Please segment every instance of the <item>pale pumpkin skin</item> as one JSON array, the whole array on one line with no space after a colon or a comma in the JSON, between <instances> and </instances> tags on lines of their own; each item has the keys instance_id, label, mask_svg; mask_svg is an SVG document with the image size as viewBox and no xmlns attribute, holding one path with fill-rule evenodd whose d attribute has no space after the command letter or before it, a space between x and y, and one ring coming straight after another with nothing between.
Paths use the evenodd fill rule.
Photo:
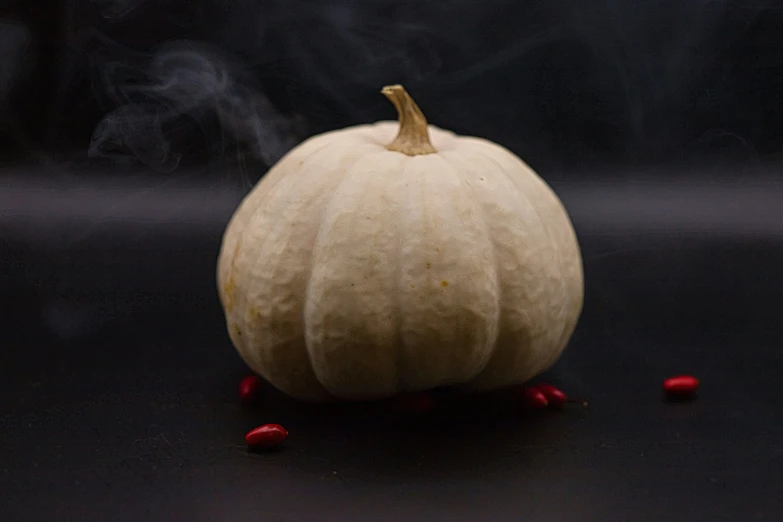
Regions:
<instances>
[{"instance_id":1,"label":"pale pumpkin skin","mask_svg":"<svg viewBox=\"0 0 783 522\"><path fill-rule=\"evenodd\" d=\"M231 341L248 366L283 392L304 401L381 399L403 392L456 384L470 390L488 390L522 383L554 365L575 329L583 304L583 266L578 242L567 212L554 192L531 168L511 152L484 139L459 136L425 123L433 150L413 155L387 149L401 126L396 122L382 122L329 132L305 141L282 158L244 198L225 230L217 268L218 287Z\"/></svg>"}]
</instances>

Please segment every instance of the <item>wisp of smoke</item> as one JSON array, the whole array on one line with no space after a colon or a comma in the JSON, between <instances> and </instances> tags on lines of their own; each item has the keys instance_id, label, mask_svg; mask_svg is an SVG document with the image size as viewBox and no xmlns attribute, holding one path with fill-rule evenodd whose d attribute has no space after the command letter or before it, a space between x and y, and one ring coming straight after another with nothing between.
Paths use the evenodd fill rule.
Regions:
<instances>
[{"instance_id":1,"label":"wisp of smoke","mask_svg":"<svg viewBox=\"0 0 783 522\"><path fill-rule=\"evenodd\" d=\"M92 156L129 155L157 169L170 170L181 161L183 152L174 142L188 143L184 119L198 123L213 154L222 154L228 142L239 143L269 164L304 136L301 122L286 121L247 72L251 66L264 75L266 65L285 104L307 114L309 130L368 122L388 113L376 90L386 83L405 83L426 106L433 123L457 131L495 139L526 158L578 163L601 154L620 155L631 161L683 154L712 128L736 137L752 151L753 143L736 124L742 104L731 99L733 87L721 84L730 50L743 36L749 24L774 5L739 6L727 0L626 2L622 0L513 2L509 0L453 1L335 0L327 3L290 0L193 0L189 31L211 44L183 41L159 50L143 68L130 67L127 47L106 69L104 84L114 95L113 107L96 129L90 150ZM124 21L154 5L144 0L93 0L105 20ZM220 132L208 132L206 121L212 118L220 122ZM713 114L723 114L723 121L701 121ZM226 56L242 56L242 66ZM142 28L124 27L130 33L141 33Z\"/></svg>"},{"instance_id":2,"label":"wisp of smoke","mask_svg":"<svg viewBox=\"0 0 783 522\"><path fill-rule=\"evenodd\" d=\"M182 157L182 151L175 150L174 137L179 133L189 134L186 122L195 123L201 127L212 157L220 157L229 146L237 146L271 165L301 139L301 130L296 119L283 117L243 70L223 53L202 43L182 41L162 47L151 59L142 72L128 65L114 63L104 69L104 84L117 107L110 111L94 130L89 149L89 157L108 157L119 159L131 156L151 168L168 172L176 169ZM217 119L220 129L217 134L207 125L210 119ZM192 136L185 136L185 141L191 141Z\"/></svg>"},{"instance_id":3,"label":"wisp of smoke","mask_svg":"<svg viewBox=\"0 0 783 522\"><path fill-rule=\"evenodd\" d=\"M146 0L89 0L96 5L102 17L107 20L112 21L116 21L122 19L135 12Z\"/></svg>"}]
</instances>

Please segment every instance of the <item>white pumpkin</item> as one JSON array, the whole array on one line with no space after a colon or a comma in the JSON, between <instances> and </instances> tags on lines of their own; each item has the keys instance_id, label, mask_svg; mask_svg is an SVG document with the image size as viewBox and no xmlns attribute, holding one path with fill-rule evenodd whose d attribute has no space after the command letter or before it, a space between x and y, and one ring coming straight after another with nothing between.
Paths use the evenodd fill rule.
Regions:
<instances>
[{"instance_id":1,"label":"white pumpkin","mask_svg":"<svg viewBox=\"0 0 783 522\"><path fill-rule=\"evenodd\" d=\"M248 366L283 392L302 400L366 400L454 384L472 390L487 390L521 383L554 365L572 334L583 304L583 271L580 251L573 227L559 199L538 175L510 151L483 139L459 136L428 124L417 105L400 85L382 89L398 110L399 121L356 126L311 137L284 156L244 198L225 230L217 270L219 292L231 340Z\"/></svg>"}]
</instances>

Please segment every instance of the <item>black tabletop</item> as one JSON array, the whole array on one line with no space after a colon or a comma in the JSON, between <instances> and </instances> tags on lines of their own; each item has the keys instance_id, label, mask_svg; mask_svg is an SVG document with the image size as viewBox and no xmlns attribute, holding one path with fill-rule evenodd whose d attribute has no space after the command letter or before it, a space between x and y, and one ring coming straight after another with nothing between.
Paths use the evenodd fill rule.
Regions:
<instances>
[{"instance_id":1,"label":"black tabletop","mask_svg":"<svg viewBox=\"0 0 783 522\"><path fill-rule=\"evenodd\" d=\"M376 404L316 406L299 404L268 388L255 408L240 406L236 386L247 371L228 340L216 295L214 269L222 229L246 187L181 177L163 184L146 177L72 176L19 170L4 177L0 208L3 338L0 363L0 521L340 520L651 521L782 520L783 514L783 401L780 395L783 265L783 185L762 174L736 182L672 177L598 184L551 181L572 215L584 251L586 307L570 346L556 366L537 380L555 383L589 405L572 404L560 411L522 412L508 391L473 397L438 394L439 407L423 419L394 416ZM291 433L281 450L260 454L247 452L242 438L248 429L268 421L283 424ZM702 379L696 401L672 404L661 399L661 380L684 372Z\"/></svg>"}]
</instances>

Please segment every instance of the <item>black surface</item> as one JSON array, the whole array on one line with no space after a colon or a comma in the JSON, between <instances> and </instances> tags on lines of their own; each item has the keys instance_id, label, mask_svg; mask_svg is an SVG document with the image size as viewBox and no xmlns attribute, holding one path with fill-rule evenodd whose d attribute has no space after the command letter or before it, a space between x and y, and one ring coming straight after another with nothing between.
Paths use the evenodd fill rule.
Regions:
<instances>
[{"instance_id":1,"label":"black surface","mask_svg":"<svg viewBox=\"0 0 783 522\"><path fill-rule=\"evenodd\" d=\"M639 173L637 181L607 184L551 181L571 213L583 247L586 277L585 311L570 346L555 368L543 377L590 404L532 416L519 413L507 393L472 398L444 397L443 408L428 419L415 421L386 416L372 405L316 407L297 404L270 390L256 410L239 406L235 388L246 370L228 341L215 291L214 268L222 229L246 187L184 175L161 183L152 178L21 169L4 175L0 195L2 345L0 366L0 521L428 520L656 521L781 520L783 509L783 402L780 395L783 265L783 188L776 170L746 172L743 181L721 181L717 172ZM242 442L245 431L263 422L282 422L292 434L280 452L248 455ZM678 373L692 373L703 381L697 401L670 405L661 401L660 380Z\"/></svg>"}]
</instances>

